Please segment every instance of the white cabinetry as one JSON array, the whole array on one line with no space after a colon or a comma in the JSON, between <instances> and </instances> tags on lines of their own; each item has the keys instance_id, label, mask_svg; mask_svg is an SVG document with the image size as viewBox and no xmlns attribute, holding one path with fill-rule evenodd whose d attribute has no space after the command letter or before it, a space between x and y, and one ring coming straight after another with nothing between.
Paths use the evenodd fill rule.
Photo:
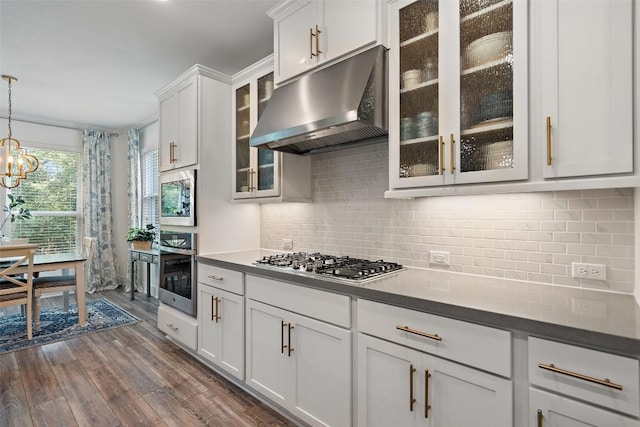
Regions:
<instances>
[{"instance_id":1,"label":"white cabinetry","mask_svg":"<svg viewBox=\"0 0 640 427\"><path fill-rule=\"evenodd\" d=\"M531 124L536 141L543 142L539 151L544 159L544 177L548 178L625 173L633 171L633 0L594 0L586 1L564 0L549 0L531 3L540 19L536 27L540 32L535 62L541 66L541 78L532 80L540 84L532 90L541 94L541 105Z\"/></svg>"},{"instance_id":2,"label":"white cabinetry","mask_svg":"<svg viewBox=\"0 0 640 427\"><path fill-rule=\"evenodd\" d=\"M332 294L247 275L246 330L246 384L304 421L313 425L349 426L351 422L351 333L349 329L349 297Z\"/></svg>"},{"instance_id":3,"label":"white cabinetry","mask_svg":"<svg viewBox=\"0 0 640 427\"><path fill-rule=\"evenodd\" d=\"M588 425L601 427L620 426L639 426L640 422L619 413L624 413L637 417L640 410L640 381L638 360L552 341L531 337L528 341L528 372L530 387L530 427L549 426L559 427ZM610 409L616 413L594 408L591 404ZM547 393L538 389L546 389L554 394ZM589 404L578 403L578 399Z\"/></svg>"},{"instance_id":4,"label":"white cabinetry","mask_svg":"<svg viewBox=\"0 0 640 427\"><path fill-rule=\"evenodd\" d=\"M528 175L527 3L519 0L506 0L494 2L467 2L428 0L400 0L391 2L389 12L390 137L390 189L397 189L470 183L526 179Z\"/></svg>"},{"instance_id":5,"label":"white cabinetry","mask_svg":"<svg viewBox=\"0 0 640 427\"><path fill-rule=\"evenodd\" d=\"M414 425L441 426L463 426L512 427L512 385L510 380L475 368L507 375L511 373L510 333L504 331L363 300L358 300L358 426ZM456 363L461 361L469 366Z\"/></svg>"},{"instance_id":6,"label":"white cabinetry","mask_svg":"<svg viewBox=\"0 0 640 427\"><path fill-rule=\"evenodd\" d=\"M196 350L197 346L197 331L198 327L196 319L168 306L161 304L158 309L158 315L157 322L158 328L169 336L192 350Z\"/></svg>"},{"instance_id":7,"label":"white cabinetry","mask_svg":"<svg viewBox=\"0 0 640 427\"><path fill-rule=\"evenodd\" d=\"M240 380L244 380L244 299L242 295L244 292L243 273L201 264L198 267L198 353L204 357Z\"/></svg>"},{"instance_id":8,"label":"white cabinetry","mask_svg":"<svg viewBox=\"0 0 640 427\"><path fill-rule=\"evenodd\" d=\"M160 95L160 113L159 170L163 171L198 164L198 75L189 75L183 80L176 82L172 88Z\"/></svg>"},{"instance_id":9,"label":"white cabinetry","mask_svg":"<svg viewBox=\"0 0 640 427\"><path fill-rule=\"evenodd\" d=\"M380 40L382 2L375 0L345 0L341 1L323 0L295 0L283 2L267 13L274 19L275 82L279 83L321 64L363 47L372 45Z\"/></svg>"},{"instance_id":10,"label":"white cabinetry","mask_svg":"<svg viewBox=\"0 0 640 427\"><path fill-rule=\"evenodd\" d=\"M274 88L273 75L273 58L269 56L233 76L232 119L232 139L233 143L232 154L233 173L232 178L232 199L237 200L244 200L261 202L288 201L311 201L310 157L282 153L268 149L251 147L249 143L251 134L270 98Z\"/></svg>"}]
</instances>

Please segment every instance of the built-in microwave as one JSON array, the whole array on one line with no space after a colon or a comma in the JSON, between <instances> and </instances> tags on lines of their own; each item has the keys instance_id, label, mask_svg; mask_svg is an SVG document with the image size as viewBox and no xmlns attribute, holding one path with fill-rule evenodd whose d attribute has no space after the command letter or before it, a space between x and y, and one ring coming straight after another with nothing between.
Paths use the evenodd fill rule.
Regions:
<instances>
[{"instance_id":1,"label":"built-in microwave","mask_svg":"<svg viewBox=\"0 0 640 427\"><path fill-rule=\"evenodd\" d=\"M160 188L160 224L165 225L175 225L192 226L196 225L196 169L189 169L177 172L162 173L159 180Z\"/></svg>"}]
</instances>

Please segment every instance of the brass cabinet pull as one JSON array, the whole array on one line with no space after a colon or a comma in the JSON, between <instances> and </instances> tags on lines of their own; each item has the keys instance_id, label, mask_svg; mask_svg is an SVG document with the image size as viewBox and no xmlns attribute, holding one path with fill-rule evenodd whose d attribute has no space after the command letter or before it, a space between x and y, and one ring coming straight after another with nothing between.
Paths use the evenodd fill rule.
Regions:
<instances>
[{"instance_id":1,"label":"brass cabinet pull","mask_svg":"<svg viewBox=\"0 0 640 427\"><path fill-rule=\"evenodd\" d=\"M312 28L309 28L309 45L310 59L314 59L313 58L315 55L313 51L313 37L315 36Z\"/></svg>"},{"instance_id":2,"label":"brass cabinet pull","mask_svg":"<svg viewBox=\"0 0 640 427\"><path fill-rule=\"evenodd\" d=\"M210 275L206 276L210 279L221 282L222 280L223 282L224 278L218 276L212 275Z\"/></svg>"},{"instance_id":3,"label":"brass cabinet pull","mask_svg":"<svg viewBox=\"0 0 640 427\"><path fill-rule=\"evenodd\" d=\"M537 412L537 427L543 427L543 414L542 410L538 409Z\"/></svg>"},{"instance_id":4,"label":"brass cabinet pull","mask_svg":"<svg viewBox=\"0 0 640 427\"><path fill-rule=\"evenodd\" d=\"M256 172L251 168L250 170L249 168L249 182L248 191L252 191L256 190L256 187L254 185L254 176Z\"/></svg>"},{"instance_id":5,"label":"brass cabinet pull","mask_svg":"<svg viewBox=\"0 0 640 427\"><path fill-rule=\"evenodd\" d=\"M406 332L410 333L438 341L442 341L443 338L436 334L431 334L419 331L411 328L407 326L403 326L397 325L396 329Z\"/></svg>"},{"instance_id":6,"label":"brass cabinet pull","mask_svg":"<svg viewBox=\"0 0 640 427\"><path fill-rule=\"evenodd\" d=\"M292 351L293 353L294 349L292 346L291 341L291 330L295 329L293 328L295 327L290 324L292 323L289 323L288 326L288 355L290 358Z\"/></svg>"},{"instance_id":7,"label":"brass cabinet pull","mask_svg":"<svg viewBox=\"0 0 640 427\"><path fill-rule=\"evenodd\" d=\"M413 412L413 407L416 400L414 397L414 384L413 375L416 370L413 365L414 364L410 364L409 371L409 403L410 411Z\"/></svg>"},{"instance_id":8,"label":"brass cabinet pull","mask_svg":"<svg viewBox=\"0 0 640 427\"><path fill-rule=\"evenodd\" d=\"M546 126L547 148L547 165L552 165L552 128L551 117L547 115L546 122Z\"/></svg>"},{"instance_id":9,"label":"brass cabinet pull","mask_svg":"<svg viewBox=\"0 0 640 427\"><path fill-rule=\"evenodd\" d=\"M179 330L179 328L174 326L173 324L167 324L166 326L175 332L178 332Z\"/></svg>"},{"instance_id":10,"label":"brass cabinet pull","mask_svg":"<svg viewBox=\"0 0 640 427\"><path fill-rule=\"evenodd\" d=\"M575 378L594 383L619 390L623 390L623 386L613 383L608 379L603 380L591 377L581 374L559 368L555 367L552 363L548 365L540 363L538 365L539 368L551 371L557 373Z\"/></svg>"},{"instance_id":11,"label":"brass cabinet pull","mask_svg":"<svg viewBox=\"0 0 640 427\"><path fill-rule=\"evenodd\" d=\"M211 296L211 321L212 321L216 320L217 323L216 317L218 315L216 315L214 310L217 308L215 308L215 304L214 300L218 299L213 296Z\"/></svg>"},{"instance_id":12,"label":"brass cabinet pull","mask_svg":"<svg viewBox=\"0 0 640 427\"><path fill-rule=\"evenodd\" d=\"M455 167L455 141L454 134L450 134L450 143L451 141L450 148L450 171L453 175L456 168Z\"/></svg>"},{"instance_id":13,"label":"brass cabinet pull","mask_svg":"<svg viewBox=\"0 0 640 427\"><path fill-rule=\"evenodd\" d=\"M176 145L173 141L171 142L170 143L170 160L169 158L170 164L171 164L176 162L175 155L175 149Z\"/></svg>"},{"instance_id":14,"label":"brass cabinet pull","mask_svg":"<svg viewBox=\"0 0 640 427\"><path fill-rule=\"evenodd\" d=\"M220 301L221 303L221 298L216 297L215 300L215 310L216 315L215 318L215 322L218 323L221 319L219 305Z\"/></svg>"},{"instance_id":15,"label":"brass cabinet pull","mask_svg":"<svg viewBox=\"0 0 640 427\"><path fill-rule=\"evenodd\" d=\"M284 354L284 350L288 347L284 344L284 331L285 323L282 319L281 324L281 354Z\"/></svg>"},{"instance_id":16,"label":"brass cabinet pull","mask_svg":"<svg viewBox=\"0 0 640 427\"><path fill-rule=\"evenodd\" d=\"M431 407L429 404L429 377L430 379L431 375L429 372L429 370L425 370L425 419L428 419L429 409L430 411Z\"/></svg>"},{"instance_id":17,"label":"brass cabinet pull","mask_svg":"<svg viewBox=\"0 0 640 427\"><path fill-rule=\"evenodd\" d=\"M439 172L441 175L444 174L445 170L444 161L444 154L445 144L444 140L442 136L440 136L439 142L440 140L439 159Z\"/></svg>"},{"instance_id":18,"label":"brass cabinet pull","mask_svg":"<svg viewBox=\"0 0 640 427\"><path fill-rule=\"evenodd\" d=\"M315 33L316 41L316 56L320 57L319 56L321 52L322 54L322 52L319 47L319 35L321 34L321 30L319 28L317 24L316 25L316 35Z\"/></svg>"}]
</instances>

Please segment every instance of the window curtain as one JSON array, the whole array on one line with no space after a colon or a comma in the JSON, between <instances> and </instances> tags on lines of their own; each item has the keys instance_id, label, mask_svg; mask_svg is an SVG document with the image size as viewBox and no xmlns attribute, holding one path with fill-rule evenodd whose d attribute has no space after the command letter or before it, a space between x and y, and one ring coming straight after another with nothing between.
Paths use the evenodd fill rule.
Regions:
<instances>
[{"instance_id":1,"label":"window curtain","mask_svg":"<svg viewBox=\"0 0 640 427\"><path fill-rule=\"evenodd\" d=\"M140 227L141 207L141 202L140 198L141 190L140 157L140 133L138 129L131 129L128 133L128 194L129 204L128 208L129 220L129 227ZM125 286L125 292L130 292L131 278L133 274L131 263L127 262L127 278ZM136 291L144 291L139 275L134 276L135 284Z\"/></svg>"},{"instance_id":2,"label":"window curtain","mask_svg":"<svg viewBox=\"0 0 640 427\"><path fill-rule=\"evenodd\" d=\"M96 241L96 249L92 263L89 267L89 271L86 288L88 293L116 288L120 285L114 247L111 190L111 157L110 134L103 131L88 130L84 129L83 134L82 201L84 217L84 234L88 237L94 237Z\"/></svg>"}]
</instances>

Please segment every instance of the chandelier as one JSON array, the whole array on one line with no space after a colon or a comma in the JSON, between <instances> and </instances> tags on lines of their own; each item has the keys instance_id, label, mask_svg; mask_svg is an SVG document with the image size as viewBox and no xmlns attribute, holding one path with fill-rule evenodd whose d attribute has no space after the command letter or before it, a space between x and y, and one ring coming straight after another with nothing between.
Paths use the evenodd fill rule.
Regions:
<instances>
[{"instance_id":1,"label":"chandelier","mask_svg":"<svg viewBox=\"0 0 640 427\"><path fill-rule=\"evenodd\" d=\"M0 140L0 186L7 188L14 188L18 186L22 180L26 179L28 174L37 170L39 163L37 158L26 151L26 149L21 148L19 141L12 137L11 118L12 109L11 96L11 83L18 80L14 77L2 74L2 78L8 82L8 137L4 138Z\"/></svg>"}]
</instances>

